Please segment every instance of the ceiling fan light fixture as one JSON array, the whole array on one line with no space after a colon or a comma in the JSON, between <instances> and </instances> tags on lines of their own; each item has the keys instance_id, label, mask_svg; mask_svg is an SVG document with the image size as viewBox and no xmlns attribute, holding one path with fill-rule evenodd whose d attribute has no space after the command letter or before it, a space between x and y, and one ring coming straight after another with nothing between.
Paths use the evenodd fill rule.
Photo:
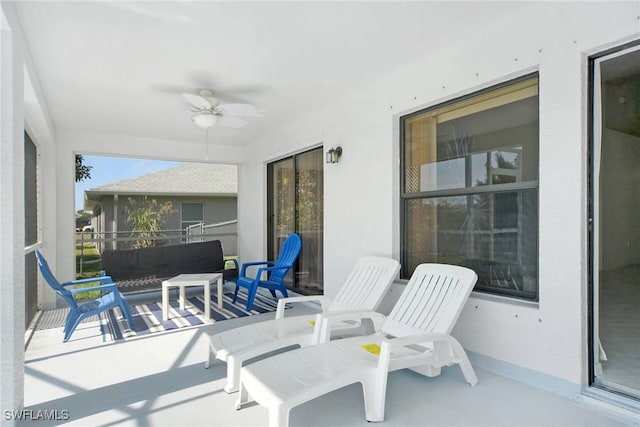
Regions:
<instances>
[{"instance_id":1,"label":"ceiling fan light fixture","mask_svg":"<svg viewBox=\"0 0 640 427\"><path fill-rule=\"evenodd\" d=\"M214 114L210 112L200 112L192 117L192 121L200 128L206 129L215 125L218 121L218 117Z\"/></svg>"}]
</instances>

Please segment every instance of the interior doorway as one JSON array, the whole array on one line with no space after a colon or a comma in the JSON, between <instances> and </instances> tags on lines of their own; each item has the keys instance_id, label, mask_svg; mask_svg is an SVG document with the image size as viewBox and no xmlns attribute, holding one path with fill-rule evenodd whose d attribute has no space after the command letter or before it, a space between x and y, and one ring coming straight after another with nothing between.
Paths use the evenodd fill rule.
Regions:
<instances>
[{"instance_id":1,"label":"interior doorway","mask_svg":"<svg viewBox=\"0 0 640 427\"><path fill-rule=\"evenodd\" d=\"M591 231L592 297L592 338L591 359L593 363L591 384L640 400L640 287L640 187L640 45L629 47L592 59L592 75L593 135L591 147L592 170L591 177L591 218L593 225Z\"/></svg>"}]
</instances>

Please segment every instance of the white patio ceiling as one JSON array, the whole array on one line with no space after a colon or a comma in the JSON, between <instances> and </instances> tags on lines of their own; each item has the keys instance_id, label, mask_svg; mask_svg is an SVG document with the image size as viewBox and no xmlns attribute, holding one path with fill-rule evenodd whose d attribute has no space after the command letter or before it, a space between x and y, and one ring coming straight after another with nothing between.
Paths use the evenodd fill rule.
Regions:
<instances>
[{"instance_id":1,"label":"white patio ceiling","mask_svg":"<svg viewBox=\"0 0 640 427\"><path fill-rule=\"evenodd\" d=\"M96 132L200 142L205 132L193 125L181 92L195 93L199 88L213 88L222 102L249 102L264 112L264 117L249 117L249 125L241 130L218 126L210 130L209 143L228 145L245 145L266 133L339 98L346 91L366 80L374 79L412 61L423 59L432 51L445 48L466 37L479 37L486 20L477 19L478 13L499 21L528 6L522 3L485 2L128 2L15 2L37 73L37 78L55 130Z\"/></svg>"}]
</instances>

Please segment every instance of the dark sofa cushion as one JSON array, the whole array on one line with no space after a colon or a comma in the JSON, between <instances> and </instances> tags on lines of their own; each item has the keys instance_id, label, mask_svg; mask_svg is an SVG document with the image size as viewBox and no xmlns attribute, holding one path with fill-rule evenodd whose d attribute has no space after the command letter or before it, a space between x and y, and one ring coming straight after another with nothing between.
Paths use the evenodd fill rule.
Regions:
<instances>
[{"instance_id":1,"label":"dark sofa cushion","mask_svg":"<svg viewBox=\"0 0 640 427\"><path fill-rule=\"evenodd\" d=\"M223 272L224 268L224 260L220 241L216 240L208 242L173 245L123 250L107 250L102 253L101 258L102 266L106 273L112 277L114 281L152 277L170 277L185 273Z\"/></svg>"},{"instance_id":2,"label":"dark sofa cushion","mask_svg":"<svg viewBox=\"0 0 640 427\"><path fill-rule=\"evenodd\" d=\"M160 257L160 252L153 250L156 248L144 248L144 249L116 250L105 250L101 255L101 262L103 270L115 280L119 280L137 278L148 276L163 275L162 272L167 270L166 265L162 265L163 261Z\"/></svg>"},{"instance_id":3,"label":"dark sofa cushion","mask_svg":"<svg viewBox=\"0 0 640 427\"><path fill-rule=\"evenodd\" d=\"M218 240L215 241L168 246L165 252L166 262L168 267L169 275L174 276L180 274L189 273L219 272L224 270L225 265L223 257L221 242Z\"/></svg>"}]
</instances>

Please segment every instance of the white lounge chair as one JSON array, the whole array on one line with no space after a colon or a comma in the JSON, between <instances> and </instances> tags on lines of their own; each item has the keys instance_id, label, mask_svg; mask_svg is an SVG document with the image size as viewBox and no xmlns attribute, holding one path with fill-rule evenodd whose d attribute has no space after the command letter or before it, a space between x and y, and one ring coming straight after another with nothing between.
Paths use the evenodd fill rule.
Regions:
<instances>
[{"instance_id":1,"label":"white lounge chair","mask_svg":"<svg viewBox=\"0 0 640 427\"><path fill-rule=\"evenodd\" d=\"M337 322L332 325L332 330L325 328L322 336L328 336L333 332L337 335L352 335L358 331L362 334L362 323L367 324L371 330L365 333L374 332L377 321L378 329L384 319L383 315L374 312L386 294L400 267L397 261L389 258L366 256L359 259L343 286L333 300L322 295L281 298L278 302L275 319L229 330L210 337L209 359L205 364L206 369L217 359L227 362L227 383L224 389L230 393L238 390L240 371L244 361L277 350L296 345L305 346L319 341L320 325L315 323L316 315L285 317L285 304L296 302L320 301L322 312L330 313L351 310L366 311L371 322Z\"/></svg>"},{"instance_id":2,"label":"white lounge chair","mask_svg":"<svg viewBox=\"0 0 640 427\"><path fill-rule=\"evenodd\" d=\"M477 279L475 272L463 267L438 264L422 264L417 267L390 315L384 322L380 331L372 335L335 340L302 348L268 358L242 368L240 394L235 408L240 409L249 396L269 410L269 427L288 426L290 409L310 400L353 383L360 382L363 388L366 417L367 421L383 421L384 415L386 388L388 372L404 368L409 368L427 376L438 376L443 366L459 364L467 382L474 386L477 382L477 378L464 350L457 340L449 335ZM330 314L321 319L324 327L333 322L346 319L346 315Z\"/></svg>"}]
</instances>

